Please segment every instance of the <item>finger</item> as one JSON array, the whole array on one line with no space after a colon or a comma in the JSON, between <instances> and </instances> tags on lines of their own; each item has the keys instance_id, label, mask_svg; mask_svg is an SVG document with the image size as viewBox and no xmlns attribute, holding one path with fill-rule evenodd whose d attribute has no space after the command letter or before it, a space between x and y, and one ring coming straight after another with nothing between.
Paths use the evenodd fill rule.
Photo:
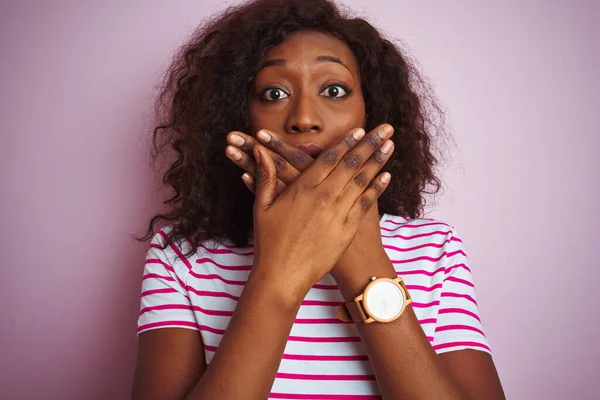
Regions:
<instances>
[{"instance_id":1,"label":"finger","mask_svg":"<svg viewBox=\"0 0 600 400\"><path fill-rule=\"evenodd\" d=\"M314 160L314 158L302 150L290 144L273 132L263 129L262 129L257 132L257 136L261 143L261 144L284 157L291 167L295 168L297 171L301 172L305 171Z\"/></svg>"},{"instance_id":2,"label":"finger","mask_svg":"<svg viewBox=\"0 0 600 400\"><path fill-rule=\"evenodd\" d=\"M253 158L249 155L253 154L253 148L257 143L254 138L238 131L231 131L227 137L227 142L232 146L242 152L242 157L238 162L230 157L238 165L248 172L254 175L255 164ZM285 156L280 153L269 149L266 145L265 147L273 159L277 170L277 175L279 179L287 184L292 183L301 173L305 169L299 170L289 163ZM298 159L302 157L309 157L311 163L313 159L308 154L297 148L298 153L294 159ZM291 146L285 143L285 146L289 147Z\"/></svg>"},{"instance_id":3,"label":"finger","mask_svg":"<svg viewBox=\"0 0 600 400\"><path fill-rule=\"evenodd\" d=\"M242 175L242 179L247 188L254 194L256 193L255 190L255 181L253 177L248 173L246 173ZM277 197L287 188L286 184L279 180L278 179L276 189Z\"/></svg>"},{"instance_id":4,"label":"finger","mask_svg":"<svg viewBox=\"0 0 600 400\"><path fill-rule=\"evenodd\" d=\"M255 203L254 206L256 211L263 211L270 207L276 197L276 173L275 166L272 159L264 147L260 145L256 145L254 148L254 155L257 161L256 176L256 183L255 187L256 191Z\"/></svg>"},{"instance_id":5,"label":"finger","mask_svg":"<svg viewBox=\"0 0 600 400\"><path fill-rule=\"evenodd\" d=\"M357 193L353 193L354 197L349 200L353 203L356 198L364 188L372 179L385 163L377 163L373 165L377 168L371 168L372 175L362 174L358 174L368 160L372 159L374 155L381 161L386 160L391 153L387 154L382 154L379 149L385 141L392 136L394 131L392 126L388 124L382 124L367 134L349 151L345 154L341 156L341 160L328 177L328 188L332 189L332 194L339 198L343 190L350 182L354 181L362 186L361 190Z\"/></svg>"},{"instance_id":6,"label":"finger","mask_svg":"<svg viewBox=\"0 0 600 400\"><path fill-rule=\"evenodd\" d=\"M313 188L323 183L328 176L337 168L343 156L351 150L354 146L358 144L365 135L365 130L361 128L357 128L336 140L329 148L324 151L317 157L316 161L311 164L297 180L299 185L309 188ZM335 192L336 197L341 188Z\"/></svg>"},{"instance_id":7,"label":"finger","mask_svg":"<svg viewBox=\"0 0 600 400\"><path fill-rule=\"evenodd\" d=\"M229 159L249 174L251 177L256 175L256 162L254 158L243 152L237 148L233 146L226 146L226 154ZM278 194L288 186L278 176L277 182ZM275 158L274 161L277 169L277 161ZM276 156L279 157L281 160L281 156Z\"/></svg>"},{"instance_id":8,"label":"finger","mask_svg":"<svg viewBox=\"0 0 600 400\"><path fill-rule=\"evenodd\" d=\"M254 194L255 194L255 182L253 178L247 172L242 175L242 179L247 188Z\"/></svg>"},{"instance_id":9,"label":"finger","mask_svg":"<svg viewBox=\"0 0 600 400\"><path fill-rule=\"evenodd\" d=\"M375 176L380 173L381 170L385 165L393 153L394 148L394 144L391 140L387 139L380 148L374 152L371 156L355 174L342 190L337 199L338 202L343 209L349 210L357 199L374 180Z\"/></svg>"},{"instance_id":10,"label":"finger","mask_svg":"<svg viewBox=\"0 0 600 400\"><path fill-rule=\"evenodd\" d=\"M346 219L347 223L354 227L359 225L370 209L376 203L378 199L388 187L390 182L391 176L388 172L384 172L371 182L369 186L356 200L350 210Z\"/></svg>"}]
</instances>

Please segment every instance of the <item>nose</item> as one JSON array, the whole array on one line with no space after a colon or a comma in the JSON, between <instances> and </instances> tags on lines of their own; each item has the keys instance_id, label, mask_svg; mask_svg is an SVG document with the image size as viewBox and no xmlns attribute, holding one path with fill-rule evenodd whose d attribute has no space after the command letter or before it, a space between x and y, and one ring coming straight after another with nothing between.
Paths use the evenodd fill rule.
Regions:
<instances>
[{"instance_id":1,"label":"nose","mask_svg":"<svg viewBox=\"0 0 600 400\"><path fill-rule=\"evenodd\" d=\"M293 101L289 116L286 122L286 131L291 134L294 133L318 133L323 131L323 120L318 108L318 100L308 95L298 95Z\"/></svg>"}]
</instances>

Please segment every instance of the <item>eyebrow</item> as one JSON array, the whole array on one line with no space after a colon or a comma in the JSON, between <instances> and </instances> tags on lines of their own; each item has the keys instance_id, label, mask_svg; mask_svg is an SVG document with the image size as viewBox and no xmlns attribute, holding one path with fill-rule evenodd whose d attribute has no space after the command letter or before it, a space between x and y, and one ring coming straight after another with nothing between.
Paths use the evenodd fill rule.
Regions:
<instances>
[{"instance_id":1,"label":"eyebrow","mask_svg":"<svg viewBox=\"0 0 600 400\"><path fill-rule=\"evenodd\" d=\"M324 55L322 56L318 56L316 60L316 64L321 64L327 62L331 62L339 64L344 67L352 74L349 67L339 58L332 56ZM271 66L286 66L286 60L282 59L270 59L262 63L258 70L259 71L264 68Z\"/></svg>"}]
</instances>

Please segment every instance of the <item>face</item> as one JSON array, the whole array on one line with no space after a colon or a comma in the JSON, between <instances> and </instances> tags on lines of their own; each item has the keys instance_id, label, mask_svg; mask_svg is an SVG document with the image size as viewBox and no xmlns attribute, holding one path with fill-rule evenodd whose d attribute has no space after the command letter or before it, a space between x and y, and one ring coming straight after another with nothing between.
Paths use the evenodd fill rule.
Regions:
<instances>
[{"instance_id":1,"label":"face","mask_svg":"<svg viewBox=\"0 0 600 400\"><path fill-rule=\"evenodd\" d=\"M288 143L295 146L314 144L325 150L338 138L348 133L353 128L364 127L365 117L365 107L361 89L358 63L349 47L343 42L329 35L314 31L298 31L289 35L286 40L268 51L256 76L250 96L249 106L250 134L254 136L259 129L267 129L279 135Z\"/></svg>"}]
</instances>

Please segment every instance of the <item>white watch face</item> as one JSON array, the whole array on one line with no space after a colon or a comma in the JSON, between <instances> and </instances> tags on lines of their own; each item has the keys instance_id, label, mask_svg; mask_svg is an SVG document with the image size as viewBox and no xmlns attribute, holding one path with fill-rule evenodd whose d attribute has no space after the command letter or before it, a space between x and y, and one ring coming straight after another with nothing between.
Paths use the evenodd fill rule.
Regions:
<instances>
[{"instance_id":1,"label":"white watch face","mask_svg":"<svg viewBox=\"0 0 600 400\"><path fill-rule=\"evenodd\" d=\"M365 302L370 312L375 318L385 320L396 316L402 309L404 302L404 297L400 288L392 282L386 281L382 281L376 283L370 287L365 298Z\"/></svg>"}]
</instances>

